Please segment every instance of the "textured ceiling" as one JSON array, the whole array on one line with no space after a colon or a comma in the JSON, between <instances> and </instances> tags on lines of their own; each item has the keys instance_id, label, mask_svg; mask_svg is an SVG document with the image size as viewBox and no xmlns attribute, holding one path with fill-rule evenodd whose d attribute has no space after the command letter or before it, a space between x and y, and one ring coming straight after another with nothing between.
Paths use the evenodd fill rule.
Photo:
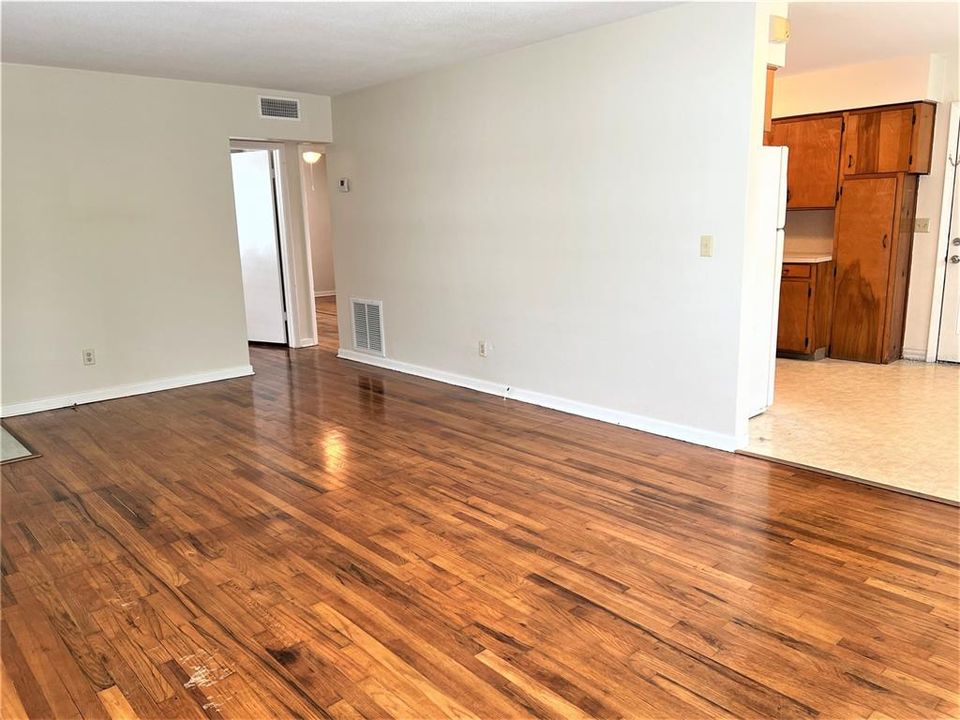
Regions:
<instances>
[{"instance_id":1,"label":"textured ceiling","mask_svg":"<svg viewBox=\"0 0 960 720\"><path fill-rule=\"evenodd\" d=\"M2 59L6 62L56 66L335 95L470 58L491 54L656 10L671 3L622 2L424 3L118 2L4 2L2 6Z\"/></svg>"},{"instance_id":2,"label":"textured ceiling","mask_svg":"<svg viewBox=\"0 0 960 720\"><path fill-rule=\"evenodd\" d=\"M783 74L795 74L823 68L870 62L900 56L957 52L960 21L957 2L792 2L789 8L792 30Z\"/></svg>"}]
</instances>

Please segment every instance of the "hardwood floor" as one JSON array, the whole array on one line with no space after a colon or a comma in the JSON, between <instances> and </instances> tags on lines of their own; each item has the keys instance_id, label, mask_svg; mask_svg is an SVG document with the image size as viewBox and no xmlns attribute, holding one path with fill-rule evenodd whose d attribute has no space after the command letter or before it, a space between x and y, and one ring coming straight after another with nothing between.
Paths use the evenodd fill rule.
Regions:
<instances>
[{"instance_id":1,"label":"hardwood floor","mask_svg":"<svg viewBox=\"0 0 960 720\"><path fill-rule=\"evenodd\" d=\"M137 717L507 718L526 717L946 718L958 715L958 509L737 455L719 452L343 361L326 349L253 349L257 376L15 418L8 424L44 456L2 469L2 700L4 718Z\"/></svg>"},{"instance_id":2,"label":"hardwood floor","mask_svg":"<svg viewBox=\"0 0 960 720\"><path fill-rule=\"evenodd\" d=\"M336 296L328 296L315 299L318 334L318 342L321 349L336 353L339 348Z\"/></svg>"}]
</instances>

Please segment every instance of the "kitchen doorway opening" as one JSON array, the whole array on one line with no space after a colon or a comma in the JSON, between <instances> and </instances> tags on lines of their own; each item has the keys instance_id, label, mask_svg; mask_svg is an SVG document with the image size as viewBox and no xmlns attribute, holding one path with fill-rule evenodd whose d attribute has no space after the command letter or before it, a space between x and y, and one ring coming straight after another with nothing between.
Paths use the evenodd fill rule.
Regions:
<instances>
[{"instance_id":1,"label":"kitchen doorway opening","mask_svg":"<svg viewBox=\"0 0 960 720\"><path fill-rule=\"evenodd\" d=\"M786 77L781 113L775 100L765 139L768 149L787 147L786 174L781 185L773 171L764 187L776 187L783 222L765 224L763 237L777 239L778 284L775 318L775 357L769 375L747 374L756 387L748 425L747 454L948 503L960 504L960 366L952 361L953 341L960 332L960 227L957 194L960 117L956 103L908 100L892 105L860 106L838 100L836 106L815 106L817 96L843 97L838 83L809 100ZM763 404L762 388L773 387L769 403Z\"/></svg>"}]
</instances>

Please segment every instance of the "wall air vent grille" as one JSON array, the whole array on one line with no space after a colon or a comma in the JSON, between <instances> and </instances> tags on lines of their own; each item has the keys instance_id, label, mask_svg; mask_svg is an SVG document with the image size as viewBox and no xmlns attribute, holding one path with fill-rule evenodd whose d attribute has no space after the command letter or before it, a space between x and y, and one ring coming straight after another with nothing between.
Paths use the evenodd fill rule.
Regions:
<instances>
[{"instance_id":1,"label":"wall air vent grille","mask_svg":"<svg viewBox=\"0 0 960 720\"><path fill-rule=\"evenodd\" d=\"M300 120L300 107L298 99L259 96L260 110L260 116L263 118L276 118L294 120Z\"/></svg>"},{"instance_id":2,"label":"wall air vent grille","mask_svg":"<svg viewBox=\"0 0 960 720\"><path fill-rule=\"evenodd\" d=\"M355 299L351 299L354 348L368 353L384 356L382 301L375 301Z\"/></svg>"}]
</instances>

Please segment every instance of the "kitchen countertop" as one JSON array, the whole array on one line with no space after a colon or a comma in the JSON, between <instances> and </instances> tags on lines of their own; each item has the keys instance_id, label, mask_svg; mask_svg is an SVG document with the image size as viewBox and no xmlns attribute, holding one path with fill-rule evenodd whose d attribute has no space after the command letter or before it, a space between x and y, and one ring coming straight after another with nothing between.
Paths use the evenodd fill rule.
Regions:
<instances>
[{"instance_id":1,"label":"kitchen countertop","mask_svg":"<svg viewBox=\"0 0 960 720\"><path fill-rule=\"evenodd\" d=\"M783 260L784 263L817 264L815 263L827 262L832 260L832 254L821 254L817 255L809 254L798 254L796 255L784 255Z\"/></svg>"}]
</instances>

